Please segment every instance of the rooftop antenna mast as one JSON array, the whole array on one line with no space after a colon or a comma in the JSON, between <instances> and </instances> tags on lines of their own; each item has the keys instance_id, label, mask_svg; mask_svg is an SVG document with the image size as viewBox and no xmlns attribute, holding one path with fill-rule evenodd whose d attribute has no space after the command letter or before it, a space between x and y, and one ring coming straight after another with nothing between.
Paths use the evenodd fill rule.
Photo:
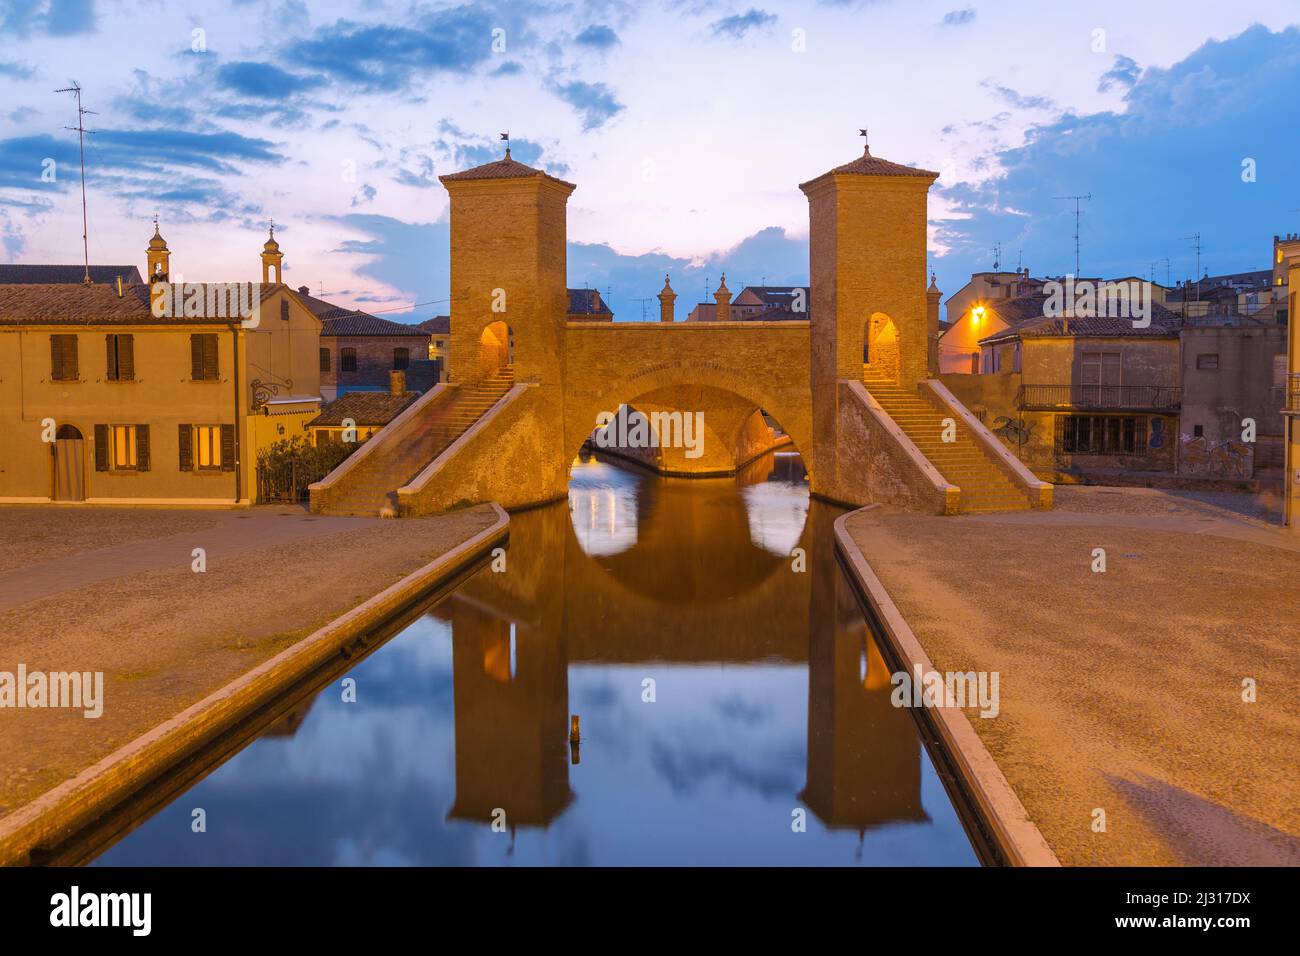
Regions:
<instances>
[{"instance_id":1,"label":"rooftop antenna mast","mask_svg":"<svg viewBox=\"0 0 1300 956\"><path fill-rule=\"evenodd\" d=\"M634 300L641 304L641 319L643 322L648 320L647 303L653 300L649 297L639 298Z\"/></svg>"},{"instance_id":2,"label":"rooftop antenna mast","mask_svg":"<svg viewBox=\"0 0 1300 956\"><path fill-rule=\"evenodd\" d=\"M1001 244L999 240L993 247L994 257L993 272L1000 272L1001 256Z\"/></svg>"},{"instance_id":3,"label":"rooftop antenna mast","mask_svg":"<svg viewBox=\"0 0 1300 956\"><path fill-rule=\"evenodd\" d=\"M1075 230L1073 235L1075 248L1075 269L1074 274L1077 279L1080 275L1080 222L1082 213L1081 206L1081 201L1092 201L1091 193L1084 195L1059 196L1053 198L1075 201Z\"/></svg>"},{"instance_id":4,"label":"rooftop antenna mast","mask_svg":"<svg viewBox=\"0 0 1300 956\"><path fill-rule=\"evenodd\" d=\"M1201 233L1198 231L1190 236L1180 238L1186 241L1193 241L1195 245L1196 257L1196 302L1200 302L1201 280L1201 254L1202 250Z\"/></svg>"},{"instance_id":5,"label":"rooftop antenna mast","mask_svg":"<svg viewBox=\"0 0 1300 956\"><path fill-rule=\"evenodd\" d=\"M77 102L78 116L78 127L65 127L65 129L78 131L79 137L82 206L83 214L83 240L84 272L83 283L87 285L92 284L89 270L88 247L88 226L85 182L84 137L88 131L84 127L84 116L97 114L82 107L81 100L82 89L74 79L71 86L56 90L55 93L70 92L74 94Z\"/></svg>"}]
</instances>

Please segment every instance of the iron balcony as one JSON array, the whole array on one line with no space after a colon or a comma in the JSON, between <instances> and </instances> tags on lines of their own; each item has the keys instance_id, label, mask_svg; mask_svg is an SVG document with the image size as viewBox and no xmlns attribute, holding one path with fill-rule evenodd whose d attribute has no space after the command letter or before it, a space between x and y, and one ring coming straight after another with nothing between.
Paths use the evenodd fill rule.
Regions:
<instances>
[{"instance_id":1,"label":"iron balcony","mask_svg":"<svg viewBox=\"0 0 1300 956\"><path fill-rule=\"evenodd\" d=\"M1176 411L1181 407L1181 386L1149 385L1120 385L1025 384L1020 387L1016 397L1017 408L1026 409L1132 410L1137 411Z\"/></svg>"}]
</instances>

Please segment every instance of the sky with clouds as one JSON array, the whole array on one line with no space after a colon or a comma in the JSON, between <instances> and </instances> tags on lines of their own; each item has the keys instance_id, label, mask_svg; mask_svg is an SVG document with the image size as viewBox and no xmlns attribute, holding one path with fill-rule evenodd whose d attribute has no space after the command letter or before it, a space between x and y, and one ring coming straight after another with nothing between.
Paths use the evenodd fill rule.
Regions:
<instances>
[{"instance_id":1,"label":"sky with clouds","mask_svg":"<svg viewBox=\"0 0 1300 956\"><path fill-rule=\"evenodd\" d=\"M1059 275L1074 269L1073 204L1058 197L1090 193L1081 224L1082 274L1193 276L1197 231L1211 273L1267 267L1272 234L1300 230L1300 132L1294 98L1300 86L1300 6L1293 0L1062 3L899 0L588 2L411 3L380 0L212 0L181 5L157 0L0 0L0 260L23 262L79 262L81 230L74 101L54 89L80 82L86 109L91 260L140 265L156 212L173 253L173 272L194 280L255 279L268 219L276 220L288 282L388 317L418 319L447 310L447 197L436 176L500 157L499 131L510 130L515 156L578 184L569 206L569 285L606 288L619 319L635 319L671 272L681 317L726 270L730 287L807 282L807 203L796 185L860 154L859 127L869 126L873 154L941 172L930 198L930 257L942 289L955 292L972 271L991 267L999 243L1003 266Z\"/></svg>"}]
</instances>

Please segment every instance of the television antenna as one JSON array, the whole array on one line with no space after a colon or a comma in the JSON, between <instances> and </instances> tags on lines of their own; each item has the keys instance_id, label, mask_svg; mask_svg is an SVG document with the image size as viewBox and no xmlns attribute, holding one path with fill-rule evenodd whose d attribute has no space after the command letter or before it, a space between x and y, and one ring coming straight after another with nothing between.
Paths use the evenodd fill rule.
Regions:
<instances>
[{"instance_id":1,"label":"television antenna","mask_svg":"<svg viewBox=\"0 0 1300 956\"><path fill-rule=\"evenodd\" d=\"M1201 268L1202 238L1200 232L1198 231L1190 236L1180 238L1185 241L1193 241L1195 246L1196 256L1196 302L1200 302L1201 280Z\"/></svg>"},{"instance_id":2,"label":"television antenna","mask_svg":"<svg viewBox=\"0 0 1300 956\"><path fill-rule=\"evenodd\" d=\"M75 95L78 113L78 127L65 127L65 129L78 131L79 135L81 190L83 217L83 241L84 273L83 284L91 285L88 260L88 226L85 178L84 141L87 131L84 127L84 115L99 115L83 108L81 100L82 89L74 79L71 86L55 90L56 93L70 92Z\"/></svg>"},{"instance_id":3,"label":"television antenna","mask_svg":"<svg viewBox=\"0 0 1300 956\"><path fill-rule=\"evenodd\" d=\"M653 297L646 297L642 298L633 299L641 304L641 321L648 321L647 303L651 302Z\"/></svg>"},{"instance_id":4,"label":"television antenna","mask_svg":"<svg viewBox=\"0 0 1300 956\"><path fill-rule=\"evenodd\" d=\"M1092 197L1090 193L1083 195L1058 196L1053 198L1073 201L1075 205L1074 215L1075 219L1075 230L1073 236L1075 248L1075 278L1080 278L1080 223L1082 212L1081 201L1091 201Z\"/></svg>"}]
</instances>

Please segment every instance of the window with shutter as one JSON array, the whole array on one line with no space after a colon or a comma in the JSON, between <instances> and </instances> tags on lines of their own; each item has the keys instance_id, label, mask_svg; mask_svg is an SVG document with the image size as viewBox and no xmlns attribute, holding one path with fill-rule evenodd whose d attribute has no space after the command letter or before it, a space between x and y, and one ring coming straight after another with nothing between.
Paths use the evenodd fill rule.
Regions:
<instances>
[{"instance_id":1,"label":"window with shutter","mask_svg":"<svg viewBox=\"0 0 1300 956\"><path fill-rule=\"evenodd\" d=\"M233 471L235 467L236 456L235 441L235 425L221 425L221 467L223 471Z\"/></svg>"},{"instance_id":2,"label":"window with shutter","mask_svg":"<svg viewBox=\"0 0 1300 956\"><path fill-rule=\"evenodd\" d=\"M355 348L342 348L340 351L340 372L355 372L357 369L357 358Z\"/></svg>"},{"instance_id":3,"label":"window with shutter","mask_svg":"<svg viewBox=\"0 0 1300 956\"><path fill-rule=\"evenodd\" d=\"M128 381L134 381L134 344L133 335L129 334L117 335L118 343L119 380Z\"/></svg>"},{"instance_id":4,"label":"window with shutter","mask_svg":"<svg viewBox=\"0 0 1300 956\"><path fill-rule=\"evenodd\" d=\"M406 348L395 348L393 351L393 370L404 370L408 368L409 364L409 350Z\"/></svg>"},{"instance_id":5,"label":"window with shutter","mask_svg":"<svg viewBox=\"0 0 1300 956\"><path fill-rule=\"evenodd\" d=\"M319 349L320 367L320 372L329 372L331 369L331 354L329 349L323 347Z\"/></svg>"},{"instance_id":6,"label":"window with shutter","mask_svg":"<svg viewBox=\"0 0 1300 956\"><path fill-rule=\"evenodd\" d=\"M192 380L199 381L215 381L219 379L218 351L218 336L213 333L198 333L191 335L191 372Z\"/></svg>"},{"instance_id":7,"label":"window with shutter","mask_svg":"<svg viewBox=\"0 0 1300 956\"><path fill-rule=\"evenodd\" d=\"M136 442L137 470L144 472L150 470L150 433L148 424L139 424L135 427Z\"/></svg>"},{"instance_id":8,"label":"window with shutter","mask_svg":"<svg viewBox=\"0 0 1300 956\"><path fill-rule=\"evenodd\" d=\"M116 471L137 470L139 461L138 425L109 425L106 432L107 460L107 470Z\"/></svg>"},{"instance_id":9,"label":"window with shutter","mask_svg":"<svg viewBox=\"0 0 1300 956\"><path fill-rule=\"evenodd\" d=\"M77 336L73 334L56 334L50 336L51 344L51 378L55 381L78 381L79 374L77 344Z\"/></svg>"},{"instance_id":10,"label":"window with shutter","mask_svg":"<svg viewBox=\"0 0 1300 956\"><path fill-rule=\"evenodd\" d=\"M195 467L199 470L217 470L222 468L224 464L221 443L221 426L213 425L195 425L193 430L194 435L193 459Z\"/></svg>"},{"instance_id":11,"label":"window with shutter","mask_svg":"<svg viewBox=\"0 0 1300 956\"><path fill-rule=\"evenodd\" d=\"M109 447L108 426L104 424L95 424L94 429L94 441L95 467L97 472L107 471L109 467Z\"/></svg>"},{"instance_id":12,"label":"window with shutter","mask_svg":"<svg viewBox=\"0 0 1300 956\"><path fill-rule=\"evenodd\" d=\"M111 381L134 381L133 354L133 336L128 334L115 334L106 336L107 350L107 379Z\"/></svg>"},{"instance_id":13,"label":"window with shutter","mask_svg":"<svg viewBox=\"0 0 1300 956\"><path fill-rule=\"evenodd\" d=\"M218 339L216 334L207 334L204 339L204 380L215 380L219 379L218 356Z\"/></svg>"},{"instance_id":14,"label":"window with shutter","mask_svg":"<svg viewBox=\"0 0 1300 956\"><path fill-rule=\"evenodd\" d=\"M178 429L179 469L183 471L193 471L192 438L192 424L179 424Z\"/></svg>"}]
</instances>

